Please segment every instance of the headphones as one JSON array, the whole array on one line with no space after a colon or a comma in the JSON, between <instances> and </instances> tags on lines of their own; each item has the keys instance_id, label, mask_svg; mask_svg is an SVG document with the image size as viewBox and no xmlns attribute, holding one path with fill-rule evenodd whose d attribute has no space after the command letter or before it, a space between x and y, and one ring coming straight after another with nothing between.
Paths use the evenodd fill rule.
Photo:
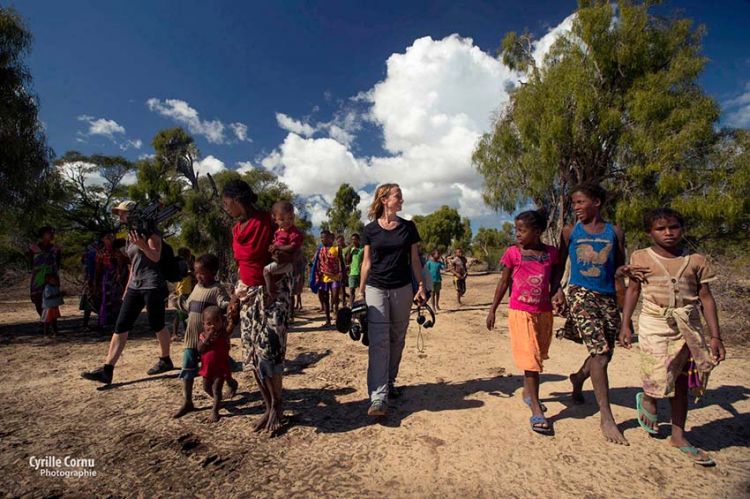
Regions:
<instances>
[{"instance_id":1,"label":"headphones","mask_svg":"<svg viewBox=\"0 0 750 499\"><path fill-rule=\"evenodd\" d=\"M436 320L434 312L430 306L426 303L421 305L417 304L417 316L416 321L418 325L427 329L434 327ZM424 308L428 313L430 318L429 319L421 312Z\"/></svg>"}]
</instances>

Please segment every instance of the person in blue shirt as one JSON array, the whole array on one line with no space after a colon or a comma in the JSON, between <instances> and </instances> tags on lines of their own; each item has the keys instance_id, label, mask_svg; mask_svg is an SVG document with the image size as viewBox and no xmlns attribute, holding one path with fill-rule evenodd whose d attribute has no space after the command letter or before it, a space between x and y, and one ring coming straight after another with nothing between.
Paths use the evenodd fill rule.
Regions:
<instances>
[{"instance_id":1,"label":"person in blue shirt","mask_svg":"<svg viewBox=\"0 0 750 499\"><path fill-rule=\"evenodd\" d=\"M599 407L601 430L605 439L616 444L629 445L613 418L609 400L608 368L620 327L620 314L616 296L615 284L625 276L641 279L643 269L625 266L625 237L621 228L604 220L601 213L607 192L597 184L585 183L571 189L571 202L578 223L563 228L559 251L561 263L570 257L570 273L567 297L568 319L587 348L589 354L580 369L569 377L572 384L572 400L577 403L583 403L582 386L590 376L594 389L595 397ZM559 290L553 299L553 306L559 311L567 298Z\"/></svg>"},{"instance_id":2,"label":"person in blue shirt","mask_svg":"<svg viewBox=\"0 0 750 499\"><path fill-rule=\"evenodd\" d=\"M432 281L432 298L431 296L432 307L435 311L440 310L439 301L442 282L441 270L445 268L445 264L440 259L440 255L438 250L433 250L430 255L430 259L425 265L430 274Z\"/></svg>"}]
</instances>

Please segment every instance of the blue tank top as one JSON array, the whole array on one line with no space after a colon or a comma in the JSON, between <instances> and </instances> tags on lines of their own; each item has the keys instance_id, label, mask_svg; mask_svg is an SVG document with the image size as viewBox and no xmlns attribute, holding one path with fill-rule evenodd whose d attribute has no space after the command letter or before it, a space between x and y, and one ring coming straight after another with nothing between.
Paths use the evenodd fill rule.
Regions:
<instances>
[{"instance_id":1,"label":"blue tank top","mask_svg":"<svg viewBox=\"0 0 750 499\"><path fill-rule=\"evenodd\" d=\"M612 224L606 223L603 232L596 234L591 234L584 230L583 226L579 221L574 227L569 240L570 274L569 284L581 287L604 294L615 294L615 254L617 247L617 237Z\"/></svg>"}]
</instances>

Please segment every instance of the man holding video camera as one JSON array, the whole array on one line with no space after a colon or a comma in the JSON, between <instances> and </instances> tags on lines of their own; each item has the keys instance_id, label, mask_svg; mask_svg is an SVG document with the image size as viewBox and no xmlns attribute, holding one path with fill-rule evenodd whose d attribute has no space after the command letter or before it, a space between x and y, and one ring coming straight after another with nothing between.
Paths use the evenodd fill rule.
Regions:
<instances>
[{"instance_id":1,"label":"man holding video camera","mask_svg":"<svg viewBox=\"0 0 750 499\"><path fill-rule=\"evenodd\" d=\"M154 225L140 230L130 230L127 251L130 262L130 276L104 365L94 370L82 373L84 379L110 384L112 380L114 367L124 349L129 333L144 307L147 311L150 329L156 334L160 346L161 354L159 360L147 373L153 375L172 370L173 364L170 358L170 335L165 325L166 298L168 294L167 284L160 263L162 251L162 236ZM113 214L117 215L123 225L128 225L128 218L137 205L132 201L124 201L112 210Z\"/></svg>"}]
</instances>

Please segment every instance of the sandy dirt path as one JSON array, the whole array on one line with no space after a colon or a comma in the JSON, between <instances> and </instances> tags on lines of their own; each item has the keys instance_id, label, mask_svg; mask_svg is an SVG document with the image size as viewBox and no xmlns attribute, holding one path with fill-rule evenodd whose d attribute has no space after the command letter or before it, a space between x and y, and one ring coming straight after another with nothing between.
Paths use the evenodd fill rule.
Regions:
<instances>
[{"instance_id":1,"label":"sandy dirt path","mask_svg":"<svg viewBox=\"0 0 750 499\"><path fill-rule=\"evenodd\" d=\"M626 447L605 443L599 432L597 410L589 382L585 387L586 405L571 405L567 376L586 357L582 345L554 339L541 391L556 433L550 438L529 431L529 411L521 402L521 377L512 363L504 311L498 315L499 329L489 334L483 327L496 276L471 277L465 306L458 310L448 282L436 328L425 332L425 351L417 351L417 324L411 324L398 383L406 388L385 422L375 423L366 417L366 348L338 332L318 330L322 318L312 311L303 315L290 334L285 385L287 432L273 439L250 430L263 407L248 373L241 373L239 395L227 403L219 424L206 424L210 400L196 388L196 403L202 410L175 421L169 417L180 405L181 391L176 372L154 377L144 375L157 353L156 339L144 333L135 334L116 370L114 387L103 391L78 376L81 371L101 363L109 338L73 330L80 323L73 296L63 310L68 330L55 342L40 335L33 323L33 310L23 297L0 302L0 396L3 400L0 430L0 479L4 496L208 497L213 496L307 497L312 496L382 497L749 497L750 489L750 352L735 348L712 376L710 391L699 406L691 409L688 422L691 442L711 452L719 466L708 469L696 467L668 444L668 405L664 402L660 438L650 438L636 425L634 405L639 382L637 351L617 350L610 371L614 415L632 446ZM28 464L30 456L93 458L97 477L65 478L43 477ZM313 309L315 298L308 293L303 296L307 310ZM174 345L173 360L181 359L182 345ZM234 338L233 355L241 358L239 340Z\"/></svg>"}]
</instances>

